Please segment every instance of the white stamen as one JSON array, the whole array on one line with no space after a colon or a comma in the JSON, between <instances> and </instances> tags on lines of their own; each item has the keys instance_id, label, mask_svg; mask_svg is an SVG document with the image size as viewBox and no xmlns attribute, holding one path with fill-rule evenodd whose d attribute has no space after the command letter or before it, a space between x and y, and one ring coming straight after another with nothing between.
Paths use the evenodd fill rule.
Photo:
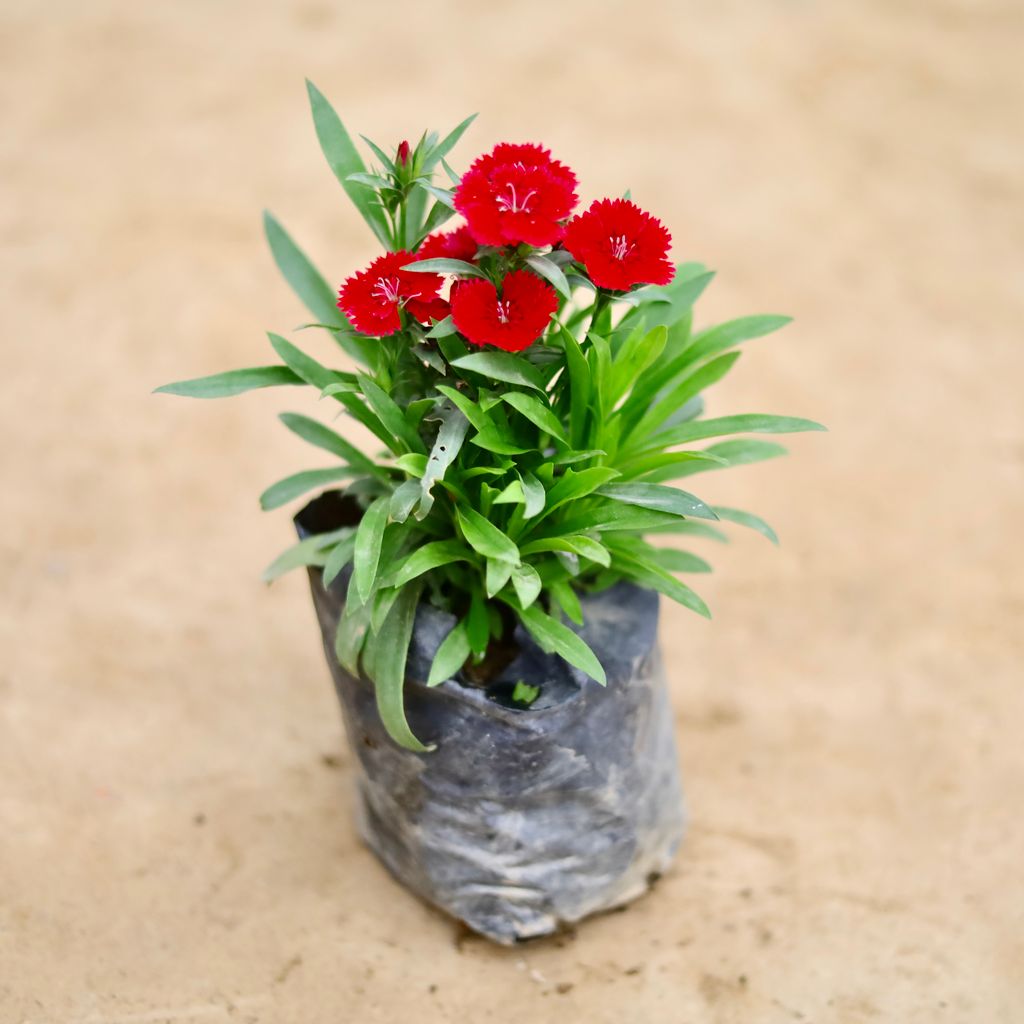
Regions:
<instances>
[{"instance_id":1,"label":"white stamen","mask_svg":"<svg viewBox=\"0 0 1024 1024\"><path fill-rule=\"evenodd\" d=\"M634 248L633 244L628 243L626 236L622 235L609 238L613 258L622 261Z\"/></svg>"},{"instance_id":2,"label":"white stamen","mask_svg":"<svg viewBox=\"0 0 1024 1024\"><path fill-rule=\"evenodd\" d=\"M531 190L524 196L522 200L518 198L515 186L511 183L507 183L506 187L511 194L510 196L499 195L497 198L498 205L506 212L514 213L523 212L529 213L528 205L532 197L536 194L536 190Z\"/></svg>"},{"instance_id":3,"label":"white stamen","mask_svg":"<svg viewBox=\"0 0 1024 1024\"><path fill-rule=\"evenodd\" d=\"M506 325L509 321L511 312L510 305L508 301L497 301L497 313L499 322Z\"/></svg>"},{"instance_id":4,"label":"white stamen","mask_svg":"<svg viewBox=\"0 0 1024 1024\"><path fill-rule=\"evenodd\" d=\"M382 300L391 303L399 302L399 280L396 278L388 278L380 277L373 290L374 294Z\"/></svg>"}]
</instances>

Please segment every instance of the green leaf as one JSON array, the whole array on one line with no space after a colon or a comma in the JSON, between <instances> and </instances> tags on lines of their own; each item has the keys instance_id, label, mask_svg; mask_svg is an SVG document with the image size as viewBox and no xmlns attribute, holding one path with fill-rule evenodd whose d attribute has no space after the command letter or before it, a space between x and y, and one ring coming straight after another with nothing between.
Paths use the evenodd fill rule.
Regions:
<instances>
[{"instance_id":1,"label":"green leaf","mask_svg":"<svg viewBox=\"0 0 1024 1024\"><path fill-rule=\"evenodd\" d=\"M338 308L336 294L280 224L269 211L264 211L264 229L274 259L280 271L297 295L320 322L343 328L350 326Z\"/></svg>"},{"instance_id":2,"label":"green leaf","mask_svg":"<svg viewBox=\"0 0 1024 1024\"><path fill-rule=\"evenodd\" d=\"M392 587L401 587L425 573L438 567L460 561L470 561L471 553L460 541L452 539L432 541L424 544L411 553L405 561L391 574L384 579L384 585Z\"/></svg>"},{"instance_id":3,"label":"green leaf","mask_svg":"<svg viewBox=\"0 0 1024 1024\"><path fill-rule=\"evenodd\" d=\"M372 606L360 602L356 596L354 580L351 576L346 596L335 637L335 654L339 662L352 676L360 675L359 661L361 652L366 641Z\"/></svg>"},{"instance_id":4,"label":"green leaf","mask_svg":"<svg viewBox=\"0 0 1024 1024\"><path fill-rule=\"evenodd\" d=\"M454 209L442 202L435 202L431 208L422 227L419 232L419 237L416 241L417 246L426 237L444 225L455 213Z\"/></svg>"},{"instance_id":5,"label":"green leaf","mask_svg":"<svg viewBox=\"0 0 1024 1024\"><path fill-rule=\"evenodd\" d=\"M360 172L347 175L344 181L353 182L367 186L373 189L387 189L395 191L394 187L389 179L376 174Z\"/></svg>"},{"instance_id":6,"label":"green leaf","mask_svg":"<svg viewBox=\"0 0 1024 1024\"><path fill-rule=\"evenodd\" d=\"M565 503L585 496L597 490L619 475L617 470L607 467L593 467L578 471L567 469L547 493L545 513L550 513Z\"/></svg>"},{"instance_id":7,"label":"green leaf","mask_svg":"<svg viewBox=\"0 0 1024 1024\"><path fill-rule=\"evenodd\" d=\"M352 527L344 527L333 531L304 538L284 551L265 569L261 577L264 582L269 583L293 569L311 565L323 565L328 556L324 554L325 549L349 535L352 531Z\"/></svg>"},{"instance_id":8,"label":"green leaf","mask_svg":"<svg viewBox=\"0 0 1024 1024\"><path fill-rule=\"evenodd\" d=\"M525 497L522 482L518 477L507 485L493 500L493 504L525 504Z\"/></svg>"},{"instance_id":9,"label":"green leaf","mask_svg":"<svg viewBox=\"0 0 1024 1024\"><path fill-rule=\"evenodd\" d=\"M562 270L553 262L544 256L537 254L532 254L526 258L526 264L538 275L547 281L566 299L571 298L572 291Z\"/></svg>"},{"instance_id":10,"label":"green leaf","mask_svg":"<svg viewBox=\"0 0 1024 1024\"><path fill-rule=\"evenodd\" d=\"M661 325L672 326L685 316L715 276L714 272L705 271L703 267L699 265L692 265L692 274L684 275L681 268L676 280L661 290L662 294L670 299L669 303L651 303L644 308L644 323L649 328Z\"/></svg>"},{"instance_id":11,"label":"green leaf","mask_svg":"<svg viewBox=\"0 0 1024 1024\"><path fill-rule=\"evenodd\" d=\"M490 559L486 559L485 585L485 591L488 598L492 598L503 589L511 577L514 567L513 562Z\"/></svg>"},{"instance_id":12,"label":"green leaf","mask_svg":"<svg viewBox=\"0 0 1024 1024\"><path fill-rule=\"evenodd\" d=\"M437 202L449 208L454 212L455 208L454 203L454 195L452 190L440 188L431 184L425 183L420 183L419 187L428 194L434 197Z\"/></svg>"},{"instance_id":13,"label":"green leaf","mask_svg":"<svg viewBox=\"0 0 1024 1024\"><path fill-rule=\"evenodd\" d=\"M345 460L355 469L366 474L387 477L386 473L375 463L332 429L316 420L301 414L286 412L280 414L279 418L286 427L302 439Z\"/></svg>"},{"instance_id":14,"label":"green leaf","mask_svg":"<svg viewBox=\"0 0 1024 1024\"><path fill-rule=\"evenodd\" d=\"M460 528L468 543L477 552L487 558L519 564L520 559L519 550L514 542L488 520L473 509L456 508L456 517Z\"/></svg>"},{"instance_id":15,"label":"green leaf","mask_svg":"<svg viewBox=\"0 0 1024 1024\"><path fill-rule=\"evenodd\" d=\"M276 365L232 370L209 376L171 383L156 388L154 392L203 399L210 399L235 396L252 390L281 385L302 385L307 382L286 366Z\"/></svg>"},{"instance_id":16,"label":"green leaf","mask_svg":"<svg viewBox=\"0 0 1024 1024\"><path fill-rule=\"evenodd\" d=\"M748 527L760 533L774 544L779 545L778 536L769 524L759 517L751 513L728 507L714 506L714 510L720 519Z\"/></svg>"},{"instance_id":17,"label":"green leaf","mask_svg":"<svg viewBox=\"0 0 1024 1024\"><path fill-rule=\"evenodd\" d=\"M413 584L401 589L380 631L373 636L376 700L382 723L393 740L404 748L418 752L424 752L430 749L418 740L409 727L404 711L404 686L407 657L421 588Z\"/></svg>"},{"instance_id":18,"label":"green leaf","mask_svg":"<svg viewBox=\"0 0 1024 1024\"><path fill-rule=\"evenodd\" d=\"M323 389L337 383L349 384L353 380L352 375L330 370L308 355L284 338L272 332L267 333L272 346L278 355L294 373L316 388Z\"/></svg>"},{"instance_id":19,"label":"green leaf","mask_svg":"<svg viewBox=\"0 0 1024 1024\"><path fill-rule=\"evenodd\" d=\"M364 426L372 433L392 452L397 455L404 454L406 446L390 431L384 425L373 411L369 408L360 395L347 393L337 395L339 401L353 418Z\"/></svg>"},{"instance_id":20,"label":"green leaf","mask_svg":"<svg viewBox=\"0 0 1024 1024\"><path fill-rule=\"evenodd\" d=\"M771 333L790 323L792 318L786 316L770 315L756 315L739 318L713 327L703 332L695 338L687 350L688 360L693 361L703 359L748 340L754 339Z\"/></svg>"},{"instance_id":21,"label":"green leaf","mask_svg":"<svg viewBox=\"0 0 1024 1024\"><path fill-rule=\"evenodd\" d=\"M355 540L353 577L357 593L364 603L369 600L377 579L380 555L384 532L389 517L389 498L381 497L373 502L366 510L357 528Z\"/></svg>"},{"instance_id":22,"label":"green leaf","mask_svg":"<svg viewBox=\"0 0 1024 1024\"><path fill-rule=\"evenodd\" d=\"M443 479L447 470L457 456L462 447L469 425L469 421L459 408L449 401L442 404L439 409L440 424L436 438L431 450L421 482L421 495L417 518L421 520L429 513L434 501L432 489L436 482Z\"/></svg>"},{"instance_id":23,"label":"green leaf","mask_svg":"<svg viewBox=\"0 0 1024 1024\"><path fill-rule=\"evenodd\" d=\"M353 382L340 382L329 384L321 390L320 399L324 398L333 397L342 394L357 394L359 391L358 387L354 382L355 379L353 374Z\"/></svg>"},{"instance_id":24,"label":"green leaf","mask_svg":"<svg viewBox=\"0 0 1024 1024\"><path fill-rule=\"evenodd\" d=\"M490 629L488 607L478 590L474 589L471 595L470 606L466 621L467 635L472 653L481 656L485 655L490 639Z\"/></svg>"},{"instance_id":25,"label":"green leaf","mask_svg":"<svg viewBox=\"0 0 1024 1024\"><path fill-rule=\"evenodd\" d=\"M323 568L323 585L328 588L341 572L352 560L355 542L355 528L350 528L349 534L338 542L329 554Z\"/></svg>"},{"instance_id":26,"label":"green leaf","mask_svg":"<svg viewBox=\"0 0 1024 1024\"><path fill-rule=\"evenodd\" d=\"M590 368L580 346L572 334L563 327L560 332L566 357L566 366L570 389L570 433L573 446L578 448L585 443L586 418L591 396L591 377Z\"/></svg>"},{"instance_id":27,"label":"green leaf","mask_svg":"<svg viewBox=\"0 0 1024 1024\"><path fill-rule=\"evenodd\" d=\"M391 250L393 242L384 212L377 203L373 190L351 180L350 175L365 172L365 166L339 117L326 99L308 79L307 86L316 133L325 157L334 174L362 216L383 246Z\"/></svg>"},{"instance_id":28,"label":"green leaf","mask_svg":"<svg viewBox=\"0 0 1024 1024\"><path fill-rule=\"evenodd\" d=\"M542 611L535 604L520 611L520 617L525 627L542 649L549 653L555 653L590 676L602 685L606 685L606 677L603 668L591 649L575 632Z\"/></svg>"},{"instance_id":29,"label":"green leaf","mask_svg":"<svg viewBox=\"0 0 1024 1024\"><path fill-rule=\"evenodd\" d=\"M501 394L501 399L542 430L563 443L568 445L568 440L558 419L549 407L536 397L524 392L512 391Z\"/></svg>"},{"instance_id":30,"label":"green leaf","mask_svg":"<svg viewBox=\"0 0 1024 1024\"><path fill-rule=\"evenodd\" d=\"M445 337L455 333L456 329L452 317L449 315L435 323L431 329L424 335L428 338L436 338Z\"/></svg>"},{"instance_id":31,"label":"green leaf","mask_svg":"<svg viewBox=\"0 0 1024 1024\"><path fill-rule=\"evenodd\" d=\"M717 517L709 506L693 495L675 488L658 484L639 482L631 483L607 484L597 491L601 496L627 504L664 512L679 516L716 520Z\"/></svg>"},{"instance_id":32,"label":"green leaf","mask_svg":"<svg viewBox=\"0 0 1024 1024\"><path fill-rule=\"evenodd\" d=\"M508 353L487 351L471 353L451 362L454 367L475 372L492 379L527 387L543 392L545 388L543 379L537 369L525 358Z\"/></svg>"},{"instance_id":33,"label":"green leaf","mask_svg":"<svg viewBox=\"0 0 1024 1024\"><path fill-rule=\"evenodd\" d=\"M462 392L446 385L437 385L436 390L447 398L459 409L477 431L486 430L490 427L490 421L478 403L474 401Z\"/></svg>"},{"instance_id":34,"label":"green leaf","mask_svg":"<svg viewBox=\"0 0 1024 1024\"><path fill-rule=\"evenodd\" d=\"M686 476L705 471L750 464L787 454L787 449L780 444L752 439L736 439L709 446L702 454L713 458L679 466L671 475L675 478ZM664 474L657 479L669 479Z\"/></svg>"},{"instance_id":35,"label":"green leaf","mask_svg":"<svg viewBox=\"0 0 1024 1024\"><path fill-rule=\"evenodd\" d=\"M577 555L590 560L605 567L609 567L611 559L608 550L600 543L585 535L578 534L539 539L532 541L522 547L521 552L524 557L537 553L561 551Z\"/></svg>"},{"instance_id":36,"label":"green leaf","mask_svg":"<svg viewBox=\"0 0 1024 1024\"><path fill-rule=\"evenodd\" d=\"M481 278L489 280L487 274L475 265L458 259L438 257L421 260L404 265L401 269L408 271Z\"/></svg>"},{"instance_id":37,"label":"green leaf","mask_svg":"<svg viewBox=\"0 0 1024 1024\"><path fill-rule=\"evenodd\" d=\"M648 446L663 448L723 435L742 433L790 433L806 431L823 431L827 429L819 423L806 419L764 414L743 414L695 421L679 425L651 438Z\"/></svg>"},{"instance_id":38,"label":"green leaf","mask_svg":"<svg viewBox=\"0 0 1024 1024\"><path fill-rule=\"evenodd\" d=\"M711 617L710 612L705 603L693 590L655 564L633 554L615 550L614 568L632 581L654 589L707 618Z\"/></svg>"},{"instance_id":39,"label":"green leaf","mask_svg":"<svg viewBox=\"0 0 1024 1024\"><path fill-rule=\"evenodd\" d=\"M474 113L466 118L454 129L436 146L427 154L425 164L428 168L432 168L442 161L458 142L466 130L471 125L478 115Z\"/></svg>"},{"instance_id":40,"label":"green leaf","mask_svg":"<svg viewBox=\"0 0 1024 1024\"><path fill-rule=\"evenodd\" d=\"M721 468L729 463L709 451L702 452L689 450L672 452L657 452L628 459L618 465L624 481L646 476L650 482L659 482L696 472L704 468ZM696 464L698 469L688 468Z\"/></svg>"},{"instance_id":41,"label":"green leaf","mask_svg":"<svg viewBox=\"0 0 1024 1024\"><path fill-rule=\"evenodd\" d=\"M705 521L699 520L681 519L673 517L667 519L660 525L648 527L647 532L658 534L665 533L674 533L700 537L713 540L720 543L729 543L729 538L724 532Z\"/></svg>"},{"instance_id":42,"label":"green leaf","mask_svg":"<svg viewBox=\"0 0 1024 1024\"><path fill-rule=\"evenodd\" d=\"M527 684L523 680L518 680L513 689L512 698L513 702L526 705L530 705L535 702L540 693L540 687Z\"/></svg>"},{"instance_id":43,"label":"green leaf","mask_svg":"<svg viewBox=\"0 0 1024 1024\"><path fill-rule=\"evenodd\" d=\"M682 376L660 400L646 411L630 433L639 436L641 445L644 439L691 399L725 376L739 357L739 352L724 355Z\"/></svg>"},{"instance_id":44,"label":"green leaf","mask_svg":"<svg viewBox=\"0 0 1024 1024\"><path fill-rule=\"evenodd\" d=\"M260 506L265 512L279 507L315 488L357 475L357 471L350 466L336 466L322 469L305 470L291 475L271 485L259 497Z\"/></svg>"},{"instance_id":45,"label":"green leaf","mask_svg":"<svg viewBox=\"0 0 1024 1024\"><path fill-rule=\"evenodd\" d=\"M441 643L434 657L427 682L428 687L436 686L454 676L462 667L470 653L470 647L466 619L463 619L451 630Z\"/></svg>"},{"instance_id":46,"label":"green leaf","mask_svg":"<svg viewBox=\"0 0 1024 1024\"><path fill-rule=\"evenodd\" d=\"M381 423L393 437L399 439L410 452L426 453L425 445L417 432L409 425L401 409L388 394L373 381L361 373L358 377L358 382L364 396Z\"/></svg>"},{"instance_id":47,"label":"green leaf","mask_svg":"<svg viewBox=\"0 0 1024 1024\"><path fill-rule=\"evenodd\" d=\"M562 580L553 580L549 585L549 592L554 602L571 621L580 626L584 625L584 616L579 599L575 591L568 581Z\"/></svg>"},{"instance_id":48,"label":"green leaf","mask_svg":"<svg viewBox=\"0 0 1024 1024\"><path fill-rule=\"evenodd\" d=\"M712 571L711 564L691 553L671 548L651 548L657 563L661 568L670 572L701 573L707 573Z\"/></svg>"},{"instance_id":49,"label":"green leaf","mask_svg":"<svg viewBox=\"0 0 1024 1024\"><path fill-rule=\"evenodd\" d=\"M668 332L664 326L658 326L648 331L638 328L631 333L614 357L612 372L613 379L611 397L613 404L630 389L633 384L661 355L667 342Z\"/></svg>"},{"instance_id":50,"label":"green leaf","mask_svg":"<svg viewBox=\"0 0 1024 1024\"><path fill-rule=\"evenodd\" d=\"M397 168L393 160L375 143L365 135L359 134L362 139L381 163L385 170L394 176L397 172Z\"/></svg>"},{"instance_id":51,"label":"green leaf","mask_svg":"<svg viewBox=\"0 0 1024 1024\"><path fill-rule=\"evenodd\" d=\"M534 475L528 472L523 472L520 477L525 501L523 513L524 519L530 519L540 514L544 509L546 501L546 491L543 485Z\"/></svg>"},{"instance_id":52,"label":"green leaf","mask_svg":"<svg viewBox=\"0 0 1024 1024\"><path fill-rule=\"evenodd\" d=\"M399 523L405 523L413 508L420 500L421 494L419 481L415 479L409 479L400 484L391 494L389 506L389 514L392 521Z\"/></svg>"},{"instance_id":53,"label":"green leaf","mask_svg":"<svg viewBox=\"0 0 1024 1024\"><path fill-rule=\"evenodd\" d=\"M527 609L535 602L542 589L542 581L536 569L531 565L524 563L513 568L511 576L513 587L520 603L521 608Z\"/></svg>"},{"instance_id":54,"label":"green leaf","mask_svg":"<svg viewBox=\"0 0 1024 1024\"><path fill-rule=\"evenodd\" d=\"M277 267L298 297L322 324L334 326L336 339L350 357L366 365L373 365L374 349L368 340L352 334L350 324L338 308L336 302L336 294L283 228L269 212L264 211L265 234Z\"/></svg>"},{"instance_id":55,"label":"green leaf","mask_svg":"<svg viewBox=\"0 0 1024 1024\"><path fill-rule=\"evenodd\" d=\"M501 455L516 455L525 453L530 450L507 440L507 435L500 433L495 425L489 425L483 429L479 431L470 439L472 443L488 451Z\"/></svg>"}]
</instances>

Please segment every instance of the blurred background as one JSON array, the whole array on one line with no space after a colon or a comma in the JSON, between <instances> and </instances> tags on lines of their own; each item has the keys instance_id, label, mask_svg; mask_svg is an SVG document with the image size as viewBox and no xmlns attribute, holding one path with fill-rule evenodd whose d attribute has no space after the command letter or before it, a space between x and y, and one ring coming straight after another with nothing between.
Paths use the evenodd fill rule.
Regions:
<instances>
[{"instance_id":1,"label":"blurred background","mask_svg":"<svg viewBox=\"0 0 1024 1024\"><path fill-rule=\"evenodd\" d=\"M1024 411L1022 407L1024 8L1010 0L555 3L157 3L0 2L0 301L5 325L0 650L0 1018L16 1022L360 1021L819 1022L1016 1022L1024 1019L1021 794L1024 790ZM556 940L507 951L467 937L394 884L354 837L349 760L303 577L263 588L258 571L291 540L288 512L260 513L255 497L271 480L321 461L274 420L282 408L316 413L313 398L281 390L205 405L149 394L158 383L271 360L265 329L288 333L308 318L275 271L261 235L260 210L270 207L334 284L371 259L377 247L318 153L303 77L314 79L350 126L386 146L481 112L450 161L458 170L498 140L543 142L579 173L582 201L628 189L673 230L676 259L704 261L720 275L698 307L699 323L765 311L797 318L783 333L750 343L731 378L713 391L708 412L777 412L821 419L832 433L791 438L791 458L700 478L703 498L761 512L783 538L778 551L752 532L708 552L717 573L699 582L714 623L665 605L662 625L693 827L674 868L647 899Z\"/></svg>"}]
</instances>

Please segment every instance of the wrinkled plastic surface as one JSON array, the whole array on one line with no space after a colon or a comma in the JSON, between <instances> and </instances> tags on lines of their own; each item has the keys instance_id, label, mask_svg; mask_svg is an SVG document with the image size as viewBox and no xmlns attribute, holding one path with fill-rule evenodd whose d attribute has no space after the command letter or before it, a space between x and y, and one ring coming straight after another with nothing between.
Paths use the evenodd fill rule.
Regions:
<instances>
[{"instance_id":1,"label":"wrinkled plastic surface","mask_svg":"<svg viewBox=\"0 0 1024 1024\"><path fill-rule=\"evenodd\" d=\"M340 701L349 742L358 761L359 827L364 840L401 883L482 934L504 944L553 932L592 913L618 906L640 895L669 864L683 834L684 817L671 714L657 639L658 596L624 582L598 594L581 597L586 623L581 632L605 667L609 684L604 688L555 656L545 655L525 633L517 633L520 653L485 690L451 679L432 689L424 686L435 651L456 621L451 615L423 604L418 611L407 666L406 709L411 728L422 741L437 744L437 750L421 755L398 747L386 734L377 712L372 685L340 668L332 650L348 574L325 589L319 568L308 572L328 662ZM508 706L511 690L519 679L541 690L529 709ZM295 518L300 535L335 527L312 521L325 510L314 502Z\"/></svg>"}]
</instances>

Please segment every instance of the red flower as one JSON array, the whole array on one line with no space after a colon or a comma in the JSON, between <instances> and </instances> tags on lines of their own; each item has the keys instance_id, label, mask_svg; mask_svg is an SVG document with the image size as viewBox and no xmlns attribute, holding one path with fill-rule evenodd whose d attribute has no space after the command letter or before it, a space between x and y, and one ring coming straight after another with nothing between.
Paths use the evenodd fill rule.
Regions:
<instances>
[{"instance_id":1,"label":"red flower","mask_svg":"<svg viewBox=\"0 0 1024 1024\"><path fill-rule=\"evenodd\" d=\"M466 218L470 232L480 244L503 246L524 242L536 246L554 244L562 238L564 231L562 223L576 205L576 176L568 167L552 159L548 150L533 144L515 145L502 143L491 152L478 158L464 175L454 194L455 207Z\"/></svg>"},{"instance_id":2,"label":"red flower","mask_svg":"<svg viewBox=\"0 0 1024 1024\"><path fill-rule=\"evenodd\" d=\"M599 287L615 290L626 290L640 283L667 285L674 277L674 267L666 257L672 238L662 223L626 199L596 201L583 213L574 218L567 226L564 244L576 259L584 264L593 283Z\"/></svg>"},{"instance_id":3,"label":"red flower","mask_svg":"<svg viewBox=\"0 0 1024 1024\"><path fill-rule=\"evenodd\" d=\"M496 288L490 281L477 278L459 281L452 290L451 312L456 328L472 343L481 346L490 344L506 351L517 352L527 348L540 336L557 308L557 295L552 287L530 272L519 270L507 275L502 282L502 294L499 300Z\"/></svg>"},{"instance_id":4,"label":"red flower","mask_svg":"<svg viewBox=\"0 0 1024 1024\"><path fill-rule=\"evenodd\" d=\"M423 242L415 255L415 260L423 260L433 258L451 258L471 262L477 253L478 245L466 225L455 230L431 234Z\"/></svg>"},{"instance_id":5,"label":"red flower","mask_svg":"<svg viewBox=\"0 0 1024 1024\"><path fill-rule=\"evenodd\" d=\"M369 267L347 279L340 289L338 304L357 330L368 335L380 337L392 334L401 328L400 310L405 309L420 322L429 324L430 318L443 319L448 313L447 304L437 295L443 281L439 275L401 270L403 266L414 261L416 257L405 251L384 254L372 262Z\"/></svg>"},{"instance_id":6,"label":"red flower","mask_svg":"<svg viewBox=\"0 0 1024 1024\"><path fill-rule=\"evenodd\" d=\"M405 166L408 160L410 153L410 143L404 139L399 145L397 149L397 156L399 163L403 166Z\"/></svg>"}]
</instances>

